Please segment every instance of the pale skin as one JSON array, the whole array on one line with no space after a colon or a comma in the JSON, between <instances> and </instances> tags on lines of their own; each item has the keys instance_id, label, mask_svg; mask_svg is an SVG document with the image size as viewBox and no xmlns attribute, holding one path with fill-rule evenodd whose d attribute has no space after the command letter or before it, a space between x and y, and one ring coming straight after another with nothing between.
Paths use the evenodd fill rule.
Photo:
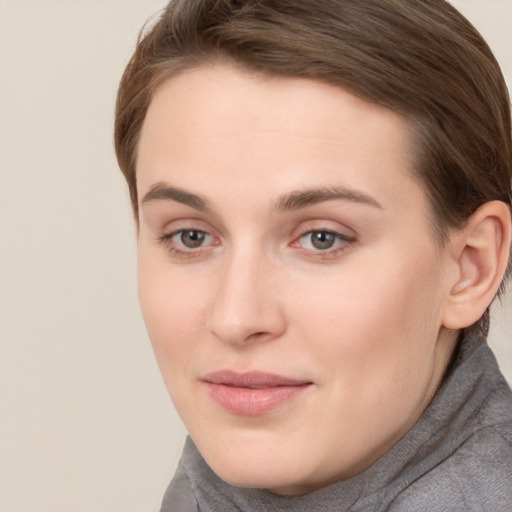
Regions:
<instances>
[{"instance_id":1,"label":"pale skin","mask_svg":"<svg viewBox=\"0 0 512 512\"><path fill-rule=\"evenodd\" d=\"M308 80L260 76L219 64L187 70L158 87L143 124L137 164L140 215L138 221L139 295L146 324L164 380L177 409L203 457L220 477L239 486L266 488L281 494L302 494L360 473L388 451L417 421L435 394L456 344L459 329L476 322L494 296L505 269L510 241L510 215L504 203L492 202L482 206L463 229L450 231L447 244L441 245L433 229L432 215L425 193L412 171L413 159L406 121L391 111L358 99L344 90ZM266 372L305 382L304 391L270 411L254 415L232 413L213 400L204 376L221 370Z\"/></svg>"}]
</instances>

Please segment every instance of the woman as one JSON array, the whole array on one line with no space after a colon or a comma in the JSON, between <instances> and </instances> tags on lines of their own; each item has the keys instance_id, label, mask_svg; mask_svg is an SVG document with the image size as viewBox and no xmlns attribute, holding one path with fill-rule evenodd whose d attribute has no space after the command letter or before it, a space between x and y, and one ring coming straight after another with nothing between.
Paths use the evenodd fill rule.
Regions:
<instances>
[{"instance_id":1,"label":"woman","mask_svg":"<svg viewBox=\"0 0 512 512\"><path fill-rule=\"evenodd\" d=\"M138 230L139 294L144 317L167 388L190 434L179 468L165 495L161 511L392 510L509 510L512 502L512 395L485 340L488 324L488 308L504 281L511 239L511 125L507 91L499 67L484 41L465 19L443 0L282 0L175 0L140 40L120 85L116 117L116 147L119 164L128 181Z\"/></svg>"}]
</instances>

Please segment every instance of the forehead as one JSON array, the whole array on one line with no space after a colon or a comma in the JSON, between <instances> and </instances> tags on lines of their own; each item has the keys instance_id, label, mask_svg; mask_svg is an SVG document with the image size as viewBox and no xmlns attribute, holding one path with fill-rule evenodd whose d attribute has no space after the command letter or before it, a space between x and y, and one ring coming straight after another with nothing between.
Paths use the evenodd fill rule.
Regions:
<instances>
[{"instance_id":1,"label":"forehead","mask_svg":"<svg viewBox=\"0 0 512 512\"><path fill-rule=\"evenodd\" d=\"M292 132L297 135L330 135L336 137L342 123L351 124L354 129L364 130L369 127L379 125L388 132L392 130L397 142L407 142L407 123L405 119L390 110L359 98L344 89L318 81L296 77L281 77L252 71L223 64L213 64L185 70L165 81L156 89L146 115L143 132L148 130L148 124L166 123L172 115L178 122L172 127L176 135L207 130L220 124L226 129L232 128L238 132L260 129L273 130L275 134Z\"/></svg>"},{"instance_id":2,"label":"forehead","mask_svg":"<svg viewBox=\"0 0 512 512\"><path fill-rule=\"evenodd\" d=\"M226 196L240 183L269 195L284 194L292 187L336 185L360 188L377 195L386 192L389 201L403 200L403 193L395 182L412 182L411 144L406 120L392 111L365 101L340 88L311 80L254 74L222 65L213 65L188 70L164 82L155 92L142 129L137 164L139 198L157 182L168 181L192 191L213 191L221 185Z\"/></svg>"}]
</instances>

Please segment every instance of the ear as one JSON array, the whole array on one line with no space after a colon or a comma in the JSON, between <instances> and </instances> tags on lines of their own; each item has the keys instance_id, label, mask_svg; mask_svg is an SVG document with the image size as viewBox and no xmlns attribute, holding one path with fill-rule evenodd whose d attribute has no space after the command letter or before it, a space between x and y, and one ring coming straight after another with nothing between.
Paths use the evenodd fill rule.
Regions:
<instances>
[{"instance_id":1,"label":"ear","mask_svg":"<svg viewBox=\"0 0 512 512\"><path fill-rule=\"evenodd\" d=\"M454 272L450 274L448 286L449 291L446 306L443 312L443 326L449 329L459 329L470 326L479 320L494 298L497 292L508 264L511 240L511 214L508 205L500 201L492 201L482 205L470 218L465 227L451 237L451 256L455 265Z\"/></svg>"}]
</instances>

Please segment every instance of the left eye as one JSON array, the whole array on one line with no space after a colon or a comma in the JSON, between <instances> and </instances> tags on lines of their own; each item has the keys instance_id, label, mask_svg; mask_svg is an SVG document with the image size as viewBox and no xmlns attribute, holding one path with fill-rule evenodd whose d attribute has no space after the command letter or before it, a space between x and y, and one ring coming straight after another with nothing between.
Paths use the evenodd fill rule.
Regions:
<instances>
[{"instance_id":1,"label":"left eye","mask_svg":"<svg viewBox=\"0 0 512 512\"><path fill-rule=\"evenodd\" d=\"M340 233L326 230L314 230L303 235L299 240L301 246L307 249L322 251L326 251L333 248L341 243L351 241L348 237Z\"/></svg>"}]
</instances>

